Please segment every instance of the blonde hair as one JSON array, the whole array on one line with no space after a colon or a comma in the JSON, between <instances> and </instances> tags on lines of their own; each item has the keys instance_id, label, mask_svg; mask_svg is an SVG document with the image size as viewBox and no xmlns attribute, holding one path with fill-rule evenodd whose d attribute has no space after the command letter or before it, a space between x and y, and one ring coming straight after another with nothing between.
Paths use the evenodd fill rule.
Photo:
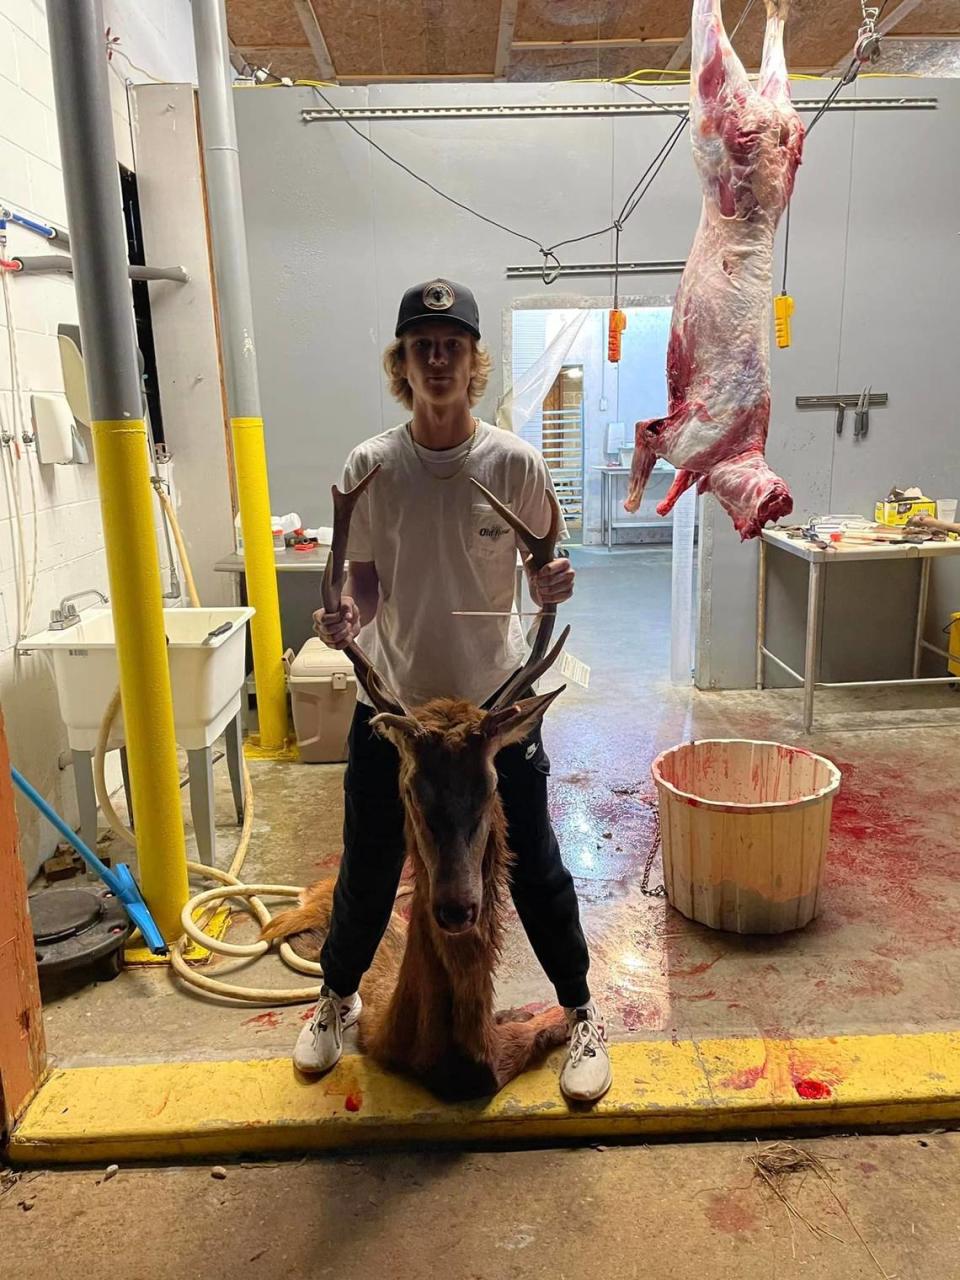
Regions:
<instances>
[{"instance_id":1,"label":"blonde hair","mask_svg":"<svg viewBox=\"0 0 960 1280\"><path fill-rule=\"evenodd\" d=\"M405 371L406 367L403 339L398 338L388 346L383 357L383 364L391 395L408 409L413 408L413 393ZM483 396L493 367L491 358L485 346L471 335L473 347L473 370L468 387L468 402L472 408Z\"/></svg>"}]
</instances>

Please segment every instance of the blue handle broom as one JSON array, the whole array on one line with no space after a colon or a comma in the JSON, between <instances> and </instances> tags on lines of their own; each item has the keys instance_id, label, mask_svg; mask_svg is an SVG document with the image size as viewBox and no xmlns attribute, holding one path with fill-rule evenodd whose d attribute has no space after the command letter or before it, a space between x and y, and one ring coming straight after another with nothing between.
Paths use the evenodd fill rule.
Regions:
<instances>
[{"instance_id":1,"label":"blue handle broom","mask_svg":"<svg viewBox=\"0 0 960 1280\"><path fill-rule=\"evenodd\" d=\"M162 935L127 864L118 864L115 871L107 867L86 845L16 768L11 766L11 772L15 785L40 811L74 849L79 853L90 869L96 873L121 903L131 921L139 930L149 950L156 955L166 955L167 947Z\"/></svg>"}]
</instances>

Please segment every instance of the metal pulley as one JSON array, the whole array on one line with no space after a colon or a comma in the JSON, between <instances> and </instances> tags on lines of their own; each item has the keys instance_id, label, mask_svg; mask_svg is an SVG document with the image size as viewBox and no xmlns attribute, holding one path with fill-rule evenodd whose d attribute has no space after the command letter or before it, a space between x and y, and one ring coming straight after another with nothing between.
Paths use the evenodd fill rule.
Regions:
<instances>
[{"instance_id":1,"label":"metal pulley","mask_svg":"<svg viewBox=\"0 0 960 1280\"><path fill-rule=\"evenodd\" d=\"M879 7L865 5L861 0L862 22L858 32L854 48L853 60L843 82L849 83L856 79L864 65L876 63L880 58L882 42L881 35L875 28L881 12Z\"/></svg>"}]
</instances>

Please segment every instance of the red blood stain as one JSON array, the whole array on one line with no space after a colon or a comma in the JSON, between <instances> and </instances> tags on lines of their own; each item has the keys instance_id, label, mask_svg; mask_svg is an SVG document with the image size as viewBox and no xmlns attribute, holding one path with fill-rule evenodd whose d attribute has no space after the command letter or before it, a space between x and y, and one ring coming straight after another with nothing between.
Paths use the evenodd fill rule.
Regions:
<instances>
[{"instance_id":1,"label":"red blood stain","mask_svg":"<svg viewBox=\"0 0 960 1280\"><path fill-rule=\"evenodd\" d=\"M731 1234L740 1234L749 1232L757 1226L757 1220L752 1210L741 1202L734 1193L724 1193L714 1192L705 1211L707 1219L715 1229Z\"/></svg>"},{"instance_id":2,"label":"red blood stain","mask_svg":"<svg viewBox=\"0 0 960 1280\"><path fill-rule=\"evenodd\" d=\"M312 1005L300 1013L299 1017L302 1022L308 1022L313 1016L316 1010L316 1005Z\"/></svg>"},{"instance_id":3,"label":"red blood stain","mask_svg":"<svg viewBox=\"0 0 960 1280\"><path fill-rule=\"evenodd\" d=\"M837 762L844 780L834 802L827 868L827 885L834 910L844 923L860 920L878 921L895 926L897 954L877 953L883 958L899 960L943 945L956 946L960 940L960 928L953 897L946 887L955 877L955 846L947 819L955 807L955 788L932 788L915 774ZM895 995L889 988L897 979L888 972L882 976L883 987L854 993L864 995Z\"/></svg>"},{"instance_id":4,"label":"red blood stain","mask_svg":"<svg viewBox=\"0 0 960 1280\"><path fill-rule=\"evenodd\" d=\"M274 1011L269 1011L252 1017L244 1021L242 1025L247 1026L252 1026L255 1032L260 1032L265 1030L274 1029L280 1025L281 1015Z\"/></svg>"},{"instance_id":5,"label":"red blood stain","mask_svg":"<svg viewBox=\"0 0 960 1280\"><path fill-rule=\"evenodd\" d=\"M766 1063L753 1067L739 1070L720 1082L720 1087L744 1091L754 1088L766 1072Z\"/></svg>"},{"instance_id":6,"label":"red blood stain","mask_svg":"<svg viewBox=\"0 0 960 1280\"><path fill-rule=\"evenodd\" d=\"M616 1005L624 1028L628 1032L662 1028L664 1024L664 1013L659 1001L651 999L634 999L627 997L627 993L615 989L616 993L621 996L621 1002Z\"/></svg>"},{"instance_id":7,"label":"red blood stain","mask_svg":"<svg viewBox=\"0 0 960 1280\"><path fill-rule=\"evenodd\" d=\"M861 960L852 972L857 980L849 989L848 994L853 997L894 996L902 991L904 983L888 961L881 960L875 961Z\"/></svg>"},{"instance_id":8,"label":"red blood stain","mask_svg":"<svg viewBox=\"0 0 960 1280\"><path fill-rule=\"evenodd\" d=\"M350 1112L355 1113L360 1111L363 1103L363 1095L359 1088L353 1091L346 1096L345 1103L346 1110Z\"/></svg>"},{"instance_id":9,"label":"red blood stain","mask_svg":"<svg viewBox=\"0 0 960 1280\"><path fill-rule=\"evenodd\" d=\"M868 1175L878 1171L878 1166L870 1162L864 1161L858 1163L861 1172Z\"/></svg>"},{"instance_id":10,"label":"red blood stain","mask_svg":"<svg viewBox=\"0 0 960 1280\"><path fill-rule=\"evenodd\" d=\"M723 956L718 954L714 959L698 963L685 968L675 968L671 967L670 972L671 977L683 978L696 977L706 972L714 966Z\"/></svg>"},{"instance_id":11,"label":"red blood stain","mask_svg":"<svg viewBox=\"0 0 960 1280\"><path fill-rule=\"evenodd\" d=\"M800 1097L809 1100L823 1100L833 1095L829 1085L817 1080L806 1078L796 1081L795 1085L796 1091Z\"/></svg>"}]
</instances>

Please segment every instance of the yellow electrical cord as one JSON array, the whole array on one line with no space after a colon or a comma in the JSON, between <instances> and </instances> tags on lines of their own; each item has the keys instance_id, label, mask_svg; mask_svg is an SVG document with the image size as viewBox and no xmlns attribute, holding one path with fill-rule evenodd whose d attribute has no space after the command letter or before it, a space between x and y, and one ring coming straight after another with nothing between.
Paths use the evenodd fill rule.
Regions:
<instances>
[{"instance_id":1,"label":"yellow electrical cord","mask_svg":"<svg viewBox=\"0 0 960 1280\"><path fill-rule=\"evenodd\" d=\"M263 928L272 918L261 897L297 898L302 889L297 886L266 884L245 885L238 878L251 841L254 812L252 781L245 756L241 753L244 811L240 838L228 871L188 861L187 870L190 875L219 881L220 885L197 894L186 903L180 917L185 932L170 948L171 967L185 983L209 994L247 1002L270 1005L308 1003L319 996L320 986L280 989L242 987L200 974L185 961L184 952L190 938L211 952L234 957L236 963L223 966L219 972L232 972L235 968L266 953L271 945L265 941L243 944L227 943L202 932L223 900L238 900ZM135 849L136 835L123 823L113 804L105 782L105 758L112 728L121 708L121 694L118 686L101 720L94 760L94 782L98 801L109 828L121 840ZM173 505L159 486L157 490L163 512L172 529L192 608L202 607ZM297 955L285 940L279 946L280 958L294 971L322 978L322 966Z\"/></svg>"}]
</instances>

